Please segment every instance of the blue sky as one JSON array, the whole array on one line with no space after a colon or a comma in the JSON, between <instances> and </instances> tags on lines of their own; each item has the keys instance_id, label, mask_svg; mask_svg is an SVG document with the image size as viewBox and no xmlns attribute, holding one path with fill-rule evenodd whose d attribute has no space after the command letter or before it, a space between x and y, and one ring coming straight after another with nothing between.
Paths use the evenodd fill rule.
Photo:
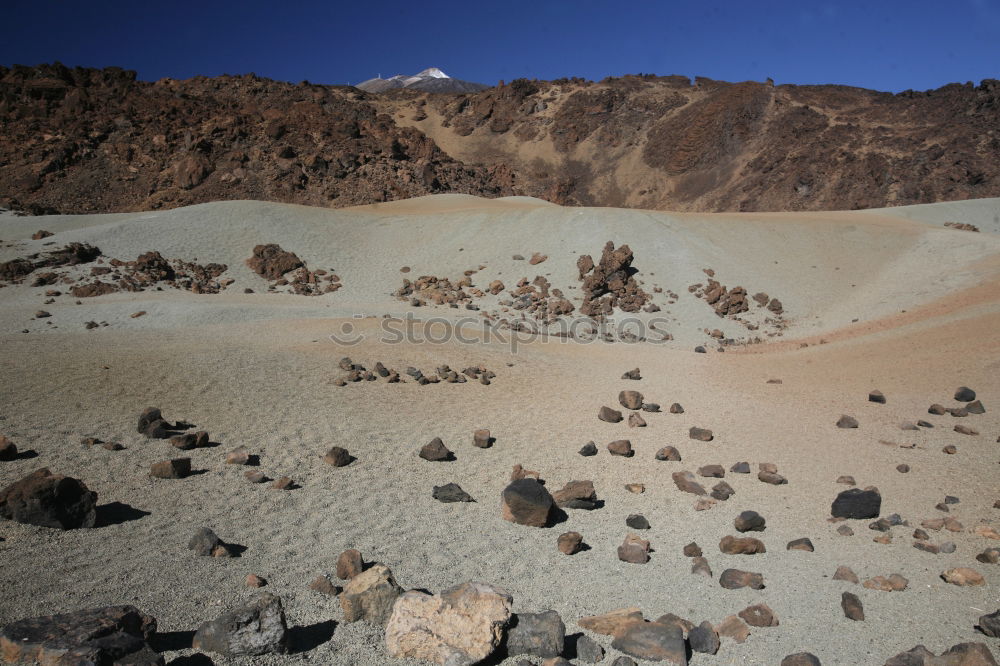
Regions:
<instances>
[{"instance_id":1,"label":"blue sky","mask_svg":"<svg viewBox=\"0 0 1000 666\"><path fill-rule=\"evenodd\" d=\"M355 83L378 74L385 76L436 66L455 77L491 84L520 77L547 79L569 76L597 79L629 73L681 74L733 81L774 79L776 83L836 83L893 91L936 88L946 83L1000 78L1000 0L880 0L831 2L747 0L728 2L626 2L514 0L499 3L459 2L321 2L309 0L278 2L150 1L5 0L3 13L6 28L0 42L0 65L57 62L72 66L117 66L137 70L142 80L249 73L292 82Z\"/></svg>"}]
</instances>

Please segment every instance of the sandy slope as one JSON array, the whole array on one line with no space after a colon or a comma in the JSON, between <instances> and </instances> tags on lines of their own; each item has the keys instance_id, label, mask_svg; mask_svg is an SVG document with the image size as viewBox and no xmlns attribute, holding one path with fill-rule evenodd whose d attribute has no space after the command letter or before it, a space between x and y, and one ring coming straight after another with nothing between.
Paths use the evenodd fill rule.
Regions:
<instances>
[{"instance_id":1,"label":"sandy slope","mask_svg":"<svg viewBox=\"0 0 1000 666\"><path fill-rule=\"evenodd\" d=\"M878 212L765 215L680 215L608 209L567 209L535 201L438 197L337 211L251 202L210 204L166 212L85 217L2 218L0 261L45 249L42 243L84 240L123 260L155 248L165 256L227 263L236 283L220 296L151 291L42 305L44 287L10 286L0 290L0 431L39 456L0 464L0 486L42 466L83 478L104 503L125 503L149 514L102 528L65 533L9 523L0 523L0 621L106 603L134 603L159 618L169 659L191 653L181 647L198 624L250 597L242 577L257 572L281 595L303 651L281 660L359 665L389 663L376 628L342 623L338 603L305 589L312 577L332 570L338 552L351 546L390 566L403 586L437 589L472 578L510 589L518 612L556 608L574 633L578 616L638 604L650 618L666 612L716 622L752 603L767 602L781 619L780 627L755 630L743 646L726 641L717 656L695 655L695 664L773 664L792 651L811 650L826 664L876 664L920 642L936 652L960 641L996 642L972 631L977 616L997 609L1000 568L975 562L975 554L998 543L970 533L980 523L1000 528L998 469L1000 334L996 285L1000 239L986 228L979 234L940 228L931 212L913 211L914 222ZM484 264L475 284L543 275L573 297L578 254L597 254L606 240L631 244L642 281L676 291L681 299L672 307L659 295L674 343L637 345L548 341L520 344L392 344L380 340L380 320L350 317L412 311L389 294L402 283L399 269L452 277ZM723 283L766 291L784 301L790 325L780 343L702 355L689 350L708 340L701 327L746 334L686 292L712 266ZM956 553L935 556L912 549L909 528L893 528L893 544L874 543L866 521L854 521L855 537L841 537L826 519L842 473L882 490L883 515L898 511L916 527L948 493L962 499L951 511L967 531L931 533L933 542L955 541ZM546 530L516 526L500 519L499 495L515 462L540 472L554 490L570 479L592 479L606 506L596 512L571 511L567 522ZM242 264L254 244L276 241L317 268L335 269L345 288L322 298L239 292L265 284ZM220 446L191 452L200 474L179 482L150 480L148 466L173 454L168 444L134 434L135 416L148 404L209 431ZM332 384L344 354L368 365L380 360L390 367L484 364L498 374L492 385ZM726 474L737 495L706 512L693 511L694 498L674 488L671 472L742 461L776 463L790 484L776 488L744 475ZM599 422L595 412L624 389L637 389L659 404L683 403L685 414L649 414L645 430ZM729 566L763 573L768 587L758 592L722 590L716 581L693 576L680 548L694 539L702 546L716 576ZM716 545L744 508L767 516L766 555L723 556ZM241 470L221 464L225 452L240 444L257 453L268 476L291 475L302 488L287 492L246 484ZM630 512L648 517L654 554L646 566L624 565L614 556ZM239 560L197 559L184 547L192 531L203 524L248 549ZM911 582L905 593L877 592L830 580L838 564L848 564L863 578L900 571ZM975 387L988 412L962 420L925 414L930 402L947 404L958 385ZM937 577L953 566L973 566L988 578L984 588L956 588ZM436 435L457 453L457 462L434 464L416 458L416 449ZM431 487L454 480L478 500L476 504L441 504L430 498ZM842 618L839 593L849 589L862 597L868 620L858 624ZM555 549L557 535L579 530L593 549L568 558ZM331 469L318 457L333 444L348 447L359 460L345 469ZM352 347L330 341L347 318L365 338ZM638 452L632 459L610 458L603 445L628 437ZM83 449L78 439L92 435L126 445L121 452ZM471 432L489 427L498 441L489 451L471 447ZM681 449L682 463L656 462L654 452L668 443ZM786 552L787 540L810 536L816 553ZM848 432L833 427L842 412L857 416L862 427ZM933 430L902 431L898 424L923 417L936 424ZM687 439L691 425L714 429L711 444ZM469 312L425 307L414 315L457 318ZM995 201L968 203L974 218L1000 209ZM510 258L538 251L550 257L536 267ZM575 453L589 439L602 449L594 459ZM874 387L888 395L886 406L865 401ZM57 234L45 241L25 240L41 226ZM978 429L976 438L951 431L956 421ZM619 381L622 372L640 366L640 382ZM648 491L632 496L623 485L644 482ZM83 330L90 319L109 321L107 328ZM41 306L53 313L47 321L30 319ZM949 221L964 210L952 204Z\"/></svg>"}]
</instances>

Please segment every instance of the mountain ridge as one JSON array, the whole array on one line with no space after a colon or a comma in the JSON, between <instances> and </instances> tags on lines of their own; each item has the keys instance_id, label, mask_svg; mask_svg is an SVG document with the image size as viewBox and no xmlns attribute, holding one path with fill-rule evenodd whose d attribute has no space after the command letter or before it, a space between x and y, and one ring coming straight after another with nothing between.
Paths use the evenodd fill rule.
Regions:
<instances>
[{"instance_id":1,"label":"mountain ridge","mask_svg":"<svg viewBox=\"0 0 1000 666\"><path fill-rule=\"evenodd\" d=\"M283 83L250 75L144 82L122 68L73 69L58 65L0 67L0 204L36 212L113 212L174 207L213 200L258 199L338 208L449 191L491 197L526 194L564 205L589 205L688 211L822 210L868 208L1000 196L1000 82L988 78L979 84L951 84L932 91L893 94L835 85L803 86L635 75L590 82L582 79L516 80L474 93L438 94L403 88L372 94L354 87Z\"/></svg>"}]
</instances>

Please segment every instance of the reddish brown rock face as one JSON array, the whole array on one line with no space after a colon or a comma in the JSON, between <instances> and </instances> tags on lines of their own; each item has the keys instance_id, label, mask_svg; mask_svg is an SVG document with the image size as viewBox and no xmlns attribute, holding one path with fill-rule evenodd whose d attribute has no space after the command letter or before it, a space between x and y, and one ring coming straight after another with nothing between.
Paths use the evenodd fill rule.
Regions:
<instances>
[{"instance_id":1,"label":"reddish brown rock face","mask_svg":"<svg viewBox=\"0 0 1000 666\"><path fill-rule=\"evenodd\" d=\"M139 82L134 71L69 68L57 65L0 67L0 123L6 128L0 143L0 203L15 203L31 212L88 213L167 208L226 199L260 199L321 206L349 206L447 191L494 197L521 193L563 204L701 211L833 210L1000 196L997 146L967 141L1000 125L1000 83L987 79L978 86L953 84L925 93L890 94L838 86L777 86L752 82L734 84L700 78L631 76L600 81L515 82L464 95L418 93L409 89L372 95L348 87L274 82L251 75ZM564 159L583 142L594 147L587 161ZM444 139L456 143L465 163L449 156L437 146ZM131 120L129 129L110 132L103 129L124 116ZM404 126L398 118L422 118L421 129ZM552 142L556 156L532 148ZM47 132L36 131L36 118L45 118ZM898 179L888 188L885 172ZM663 186L644 189L654 179Z\"/></svg>"}]
</instances>

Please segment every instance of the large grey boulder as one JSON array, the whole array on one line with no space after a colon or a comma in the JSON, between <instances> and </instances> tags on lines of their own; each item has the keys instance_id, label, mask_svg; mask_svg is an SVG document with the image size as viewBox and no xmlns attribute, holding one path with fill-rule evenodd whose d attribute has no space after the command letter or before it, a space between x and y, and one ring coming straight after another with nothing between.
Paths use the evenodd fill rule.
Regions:
<instances>
[{"instance_id":1,"label":"large grey boulder","mask_svg":"<svg viewBox=\"0 0 1000 666\"><path fill-rule=\"evenodd\" d=\"M285 653L287 649L287 626L280 597L266 592L261 594L247 606L225 614L216 619L202 624L194 636L193 645L195 649L222 654L228 656L256 656L271 653Z\"/></svg>"}]
</instances>

